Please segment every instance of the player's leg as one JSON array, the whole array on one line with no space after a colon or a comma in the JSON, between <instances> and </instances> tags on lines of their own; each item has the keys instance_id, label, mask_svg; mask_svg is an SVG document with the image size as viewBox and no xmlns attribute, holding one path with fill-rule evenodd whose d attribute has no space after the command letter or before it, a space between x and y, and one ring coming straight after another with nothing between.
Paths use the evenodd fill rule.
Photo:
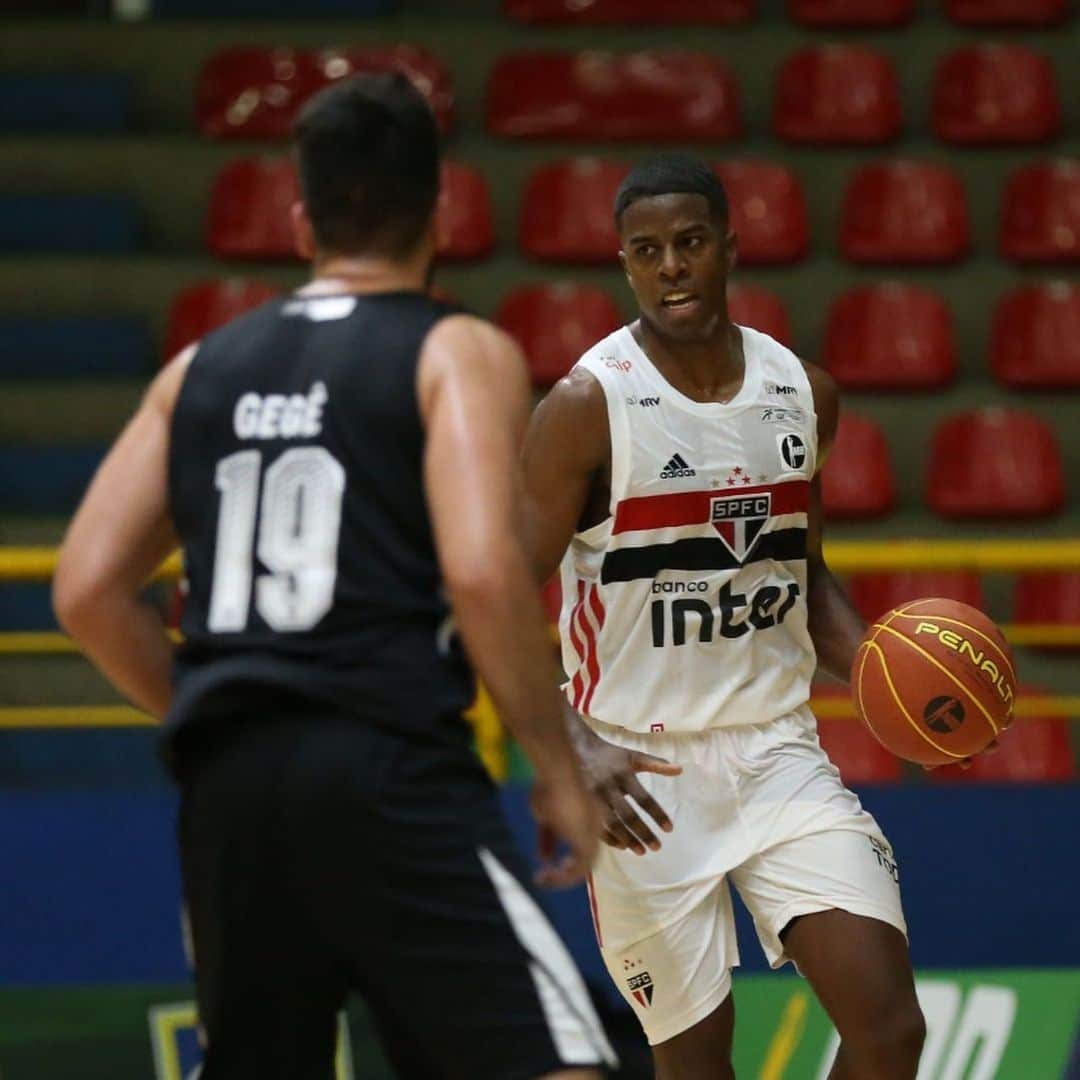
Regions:
<instances>
[{"instance_id":1,"label":"player's leg","mask_svg":"<svg viewBox=\"0 0 1080 1080\"><path fill-rule=\"evenodd\" d=\"M317 815L329 823L298 856L298 874L310 881L311 915L335 950L348 958L350 982L366 999L395 1074L405 1080L537 1080L544 1076L598 1078L597 1067L614 1058L579 973L527 886L492 786L469 749L426 746L394 735L374 733L362 747L354 734L342 732L340 748L325 756L318 789L297 814ZM319 809L322 803L336 808L332 815Z\"/></svg>"},{"instance_id":2,"label":"player's leg","mask_svg":"<svg viewBox=\"0 0 1080 1080\"><path fill-rule=\"evenodd\" d=\"M279 808L275 788L282 761L291 743L281 730L239 736L190 772L182 786L180 842L186 904L194 951L199 1019L206 1046L202 1080L293 1080L327 1080L332 1074L337 1012L344 1001L344 978L307 929L282 861Z\"/></svg>"},{"instance_id":3,"label":"player's leg","mask_svg":"<svg viewBox=\"0 0 1080 1080\"><path fill-rule=\"evenodd\" d=\"M732 1076L731 1055L735 1011L731 990L731 968L738 963L730 891L723 880L682 917L660 931L632 944L615 944L603 938L604 907L610 896L601 883L597 889L596 917L601 952L612 979L634 1011L651 1046L658 1080L722 1080Z\"/></svg>"},{"instance_id":4,"label":"player's leg","mask_svg":"<svg viewBox=\"0 0 1080 1080\"><path fill-rule=\"evenodd\" d=\"M912 1080L916 1075L926 1028L915 992L906 939L898 929L882 921L834 909L796 918L781 936L788 953L804 974L841 1035L840 1049L830 1076L833 1080Z\"/></svg>"},{"instance_id":5,"label":"player's leg","mask_svg":"<svg viewBox=\"0 0 1080 1080\"><path fill-rule=\"evenodd\" d=\"M837 829L782 842L749 860L730 875L754 919L764 950L775 968L790 958L807 979L841 1035L841 1052L832 1078L839 1080L914 1080L924 1035L924 1023L915 992L894 860L883 839L853 830Z\"/></svg>"}]
</instances>

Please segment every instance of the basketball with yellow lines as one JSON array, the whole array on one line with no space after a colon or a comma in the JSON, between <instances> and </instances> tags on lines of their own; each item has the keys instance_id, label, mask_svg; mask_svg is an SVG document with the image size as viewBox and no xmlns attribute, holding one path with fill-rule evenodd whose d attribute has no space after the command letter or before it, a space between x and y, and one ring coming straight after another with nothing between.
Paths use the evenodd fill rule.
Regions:
<instances>
[{"instance_id":1,"label":"basketball with yellow lines","mask_svg":"<svg viewBox=\"0 0 1080 1080\"><path fill-rule=\"evenodd\" d=\"M935 766L957 762L981 751L1012 721L1016 690L1016 676L1012 654L999 628L985 614L970 606L945 598L925 598L898 606L872 623L856 653L850 686L859 717L878 741L899 757L923 765Z\"/></svg>"}]
</instances>

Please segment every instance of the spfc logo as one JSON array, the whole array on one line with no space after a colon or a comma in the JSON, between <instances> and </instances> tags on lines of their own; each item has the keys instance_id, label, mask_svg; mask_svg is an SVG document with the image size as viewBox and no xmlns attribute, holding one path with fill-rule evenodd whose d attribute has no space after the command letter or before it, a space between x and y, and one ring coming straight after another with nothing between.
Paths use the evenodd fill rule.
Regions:
<instances>
[{"instance_id":1,"label":"spfc logo","mask_svg":"<svg viewBox=\"0 0 1080 1080\"><path fill-rule=\"evenodd\" d=\"M771 492L738 496L718 496L711 499L710 517L712 524L734 556L741 562L745 560L771 513Z\"/></svg>"},{"instance_id":2,"label":"spfc logo","mask_svg":"<svg viewBox=\"0 0 1080 1080\"><path fill-rule=\"evenodd\" d=\"M651 1006L654 989L654 985L649 973L646 971L631 977L627 980L628 988L636 1001L644 1008Z\"/></svg>"}]
</instances>

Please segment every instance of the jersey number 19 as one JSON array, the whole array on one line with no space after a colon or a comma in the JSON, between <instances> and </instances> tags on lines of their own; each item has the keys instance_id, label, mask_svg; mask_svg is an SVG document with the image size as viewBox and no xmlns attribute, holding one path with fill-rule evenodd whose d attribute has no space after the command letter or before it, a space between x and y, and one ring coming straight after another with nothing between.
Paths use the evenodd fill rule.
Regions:
<instances>
[{"instance_id":1,"label":"jersey number 19","mask_svg":"<svg viewBox=\"0 0 1080 1080\"><path fill-rule=\"evenodd\" d=\"M309 630L329 611L333 601L345 474L343 466L323 447L311 446L287 449L262 474L263 456L260 450L243 450L225 457L217 465L214 482L221 494L207 629L213 632L242 632L247 626L251 607L254 555L269 572L254 578L254 601L257 612L274 631L291 632ZM262 481L261 513L257 515L261 477Z\"/></svg>"}]
</instances>

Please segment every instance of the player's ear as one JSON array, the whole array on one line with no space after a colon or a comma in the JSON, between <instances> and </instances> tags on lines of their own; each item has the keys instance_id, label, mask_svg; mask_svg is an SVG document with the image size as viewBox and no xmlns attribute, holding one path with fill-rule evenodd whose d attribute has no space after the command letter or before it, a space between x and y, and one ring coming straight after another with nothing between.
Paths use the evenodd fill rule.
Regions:
<instances>
[{"instance_id":1,"label":"player's ear","mask_svg":"<svg viewBox=\"0 0 1080 1080\"><path fill-rule=\"evenodd\" d=\"M626 253L622 249L618 253L618 257L620 265L629 283L630 280L630 275Z\"/></svg>"},{"instance_id":2,"label":"player's ear","mask_svg":"<svg viewBox=\"0 0 1080 1080\"><path fill-rule=\"evenodd\" d=\"M304 205L301 201L297 201L291 206L290 216L294 245L299 256L307 261L315 258L316 248L314 230L309 216Z\"/></svg>"}]
</instances>

